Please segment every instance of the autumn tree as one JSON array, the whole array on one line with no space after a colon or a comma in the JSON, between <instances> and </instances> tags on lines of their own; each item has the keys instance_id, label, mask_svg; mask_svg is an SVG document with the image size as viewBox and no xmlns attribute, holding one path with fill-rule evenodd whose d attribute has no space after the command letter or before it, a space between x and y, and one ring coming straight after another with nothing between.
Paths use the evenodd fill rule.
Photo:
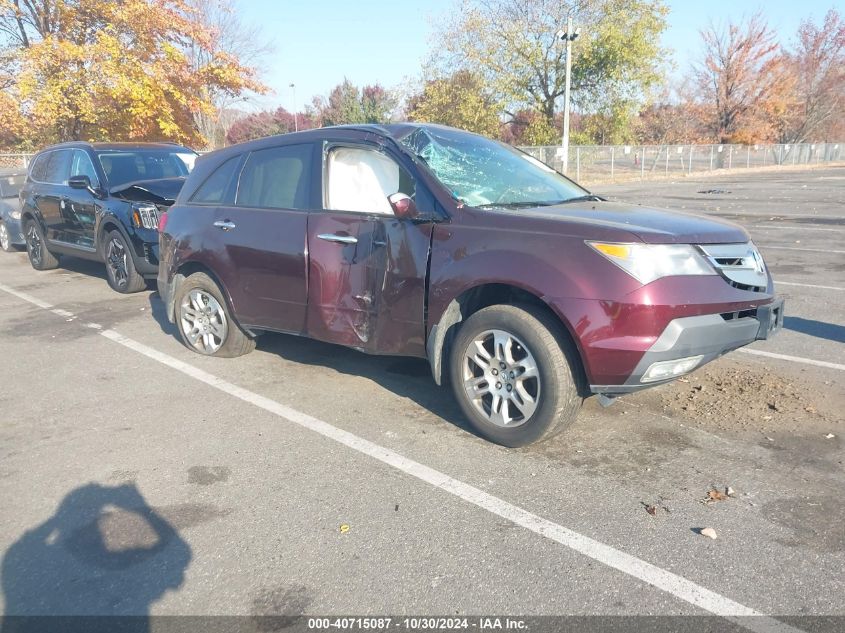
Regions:
<instances>
[{"instance_id":1,"label":"autumn tree","mask_svg":"<svg viewBox=\"0 0 845 633\"><path fill-rule=\"evenodd\" d=\"M315 118L321 126L369 123L386 123L390 121L392 113L396 106L396 100L388 91L378 84L366 86L360 89L349 80L345 78L343 82L334 87L327 97L316 96L312 103Z\"/></svg>"},{"instance_id":2,"label":"autumn tree","mask_svg":"<svg viewBox=\"0 0 845 633\"><path fill-rule=\"evenodd\" d=\"M442 124L463 129L493 137L499 136L501 124L500 118L501 106L491 92L484 85L480 77L467 70L460 70L447 77L427 81L420 91L409 98L406 108L406 115L409 120Z\"/></svg>"},{"instance_id":3,"label":"autumn tree","mask_svg":"<svg viewBox=\"0 0 845 633\"><path fill-rule=\"evenodd\" d=\"M294 114L281 107L273 111L265 111L249 114L233 122L226 136L226 141L231 144L240 143L259 138L292 132L297 129L306 130L315 127L315 121L308 113L297 113L295 121Z\"/></svg>"},{"instance_id":4,"label":"autumn tree","mask_svg":"<svg viewBox=\"0 0 845 633\"><path fill-rule=\"evenodd\" d=\"M778 108L773 99L788 99L789 91L787 84L790 79L784 66L778 42L761 15L756 14L744 22L720 27L712 25L700 31L704 53L703 60L695 65L693 73L701 99L710 108L707 123L714 140L721 142L753 142L766 139L772 119L767 113L767 108Z\"/></svg>"},{"instance_id":5,"label":"autumn tree","mask_svg":"<svg viewBox=\"0 0 845 633\"><path fill-rule=\"evenodd\" d=\"M214 111L210 92L237 96L247 90L263 90L252 70L224 51L214 49L213 34L197 19L197 15L184 0L124 0L115 3L96 0L0 0L0 42L11 55L16 72L14 90L29 142L41 144L64 140L171 140L204 146L205 141L195 125L195 114ZM201 64L192 64L189 52L193 46L209 53Z\"/></svg>"},{"instance_id":6,"label":"autumn tree","mask_svg":"<svg viewBox=\"0 0 845 633\"><path fill-rule=\"evenodd\" d=\"M661 0L464 0L454 15L448 16L440 27L432 63L447 75L454 70L470 68L482 78L484 85L512 112L527 106L542 114L549 129L553 127L559 99L564 94L565 74L565 47L555 34L566 24L569 13L581 30L580 38L573 44L572 77L572 97L575 108L584 113L629 114L629 109L620 109L616 104L621 101L638 100L662 78L662 51L659 45L660 35L665 27L666 8Z\"/></svg>"},{"instance_id":7,"label":"autumn tree","mask_svg":"<svg viewBox=\"0 0 845 633\"><path fill-rule=\"evenodd\" d=\"M209 35L208 43L204 47L193 41L188 45L187 54L192 68L199 69L213 61L215 56L223 53L238 61L242 65L252 68L260 68L269 54L273 51L273 47L262 34L258 25L244 23L238 14L232 0L185 0L193 14ZM198 131L209 143L209 147L216 148L225 144L227 133L237 117L233 116L233 111L238 104L249 100L249 94L242 92L234 94L217 86L210 85L202 87L213 108L194 111L194 120Z\"/></svg>"},{"instance_id":8,"label":"autumn tree","mask_svg":"<svg viewBox=\"0 0 845 633\"><path fill-rule=\"evenodd\" d=\"M833 139L828 135L833 133L834 126L843 122L845 110L845 21L836 10L831 9L826 15L822 23L818 26L809 20L804 21L798 29L796 45L785 56L786 71L794 78L795 106L781 115L779 122L779 142L797 143L812 140Z\"/></svg>"}]
</instances>

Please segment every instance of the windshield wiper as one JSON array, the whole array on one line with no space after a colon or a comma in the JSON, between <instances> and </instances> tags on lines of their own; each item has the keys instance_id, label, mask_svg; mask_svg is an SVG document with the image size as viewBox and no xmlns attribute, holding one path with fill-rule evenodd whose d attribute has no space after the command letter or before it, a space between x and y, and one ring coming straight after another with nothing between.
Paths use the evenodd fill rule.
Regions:
<instances>
[{"instance_id":1,"label":"windshield wiper","mask_svg":"<svg viewBox=\"0 0 845 633\"><path fill-rule=\"evenodd\" d=\"M487 209L503 208L508 209L531 208L556 205L561 203L563 201L557 200L552 201L519 201L499 203L490 203L476 206L476 208Z\"/></svg>"},{"instance_id":2,"label":"windshield wiper","mask_svg":"<svg viewBox=\"0 0 845 633\"><path fill-rule=\"evenodd\" d=\"M595 201L606 201L606 199L594 194L586 194L588 195L579 196L559 201L555 204L565 204L574 202Z\"/></svg>"}]
</instances>

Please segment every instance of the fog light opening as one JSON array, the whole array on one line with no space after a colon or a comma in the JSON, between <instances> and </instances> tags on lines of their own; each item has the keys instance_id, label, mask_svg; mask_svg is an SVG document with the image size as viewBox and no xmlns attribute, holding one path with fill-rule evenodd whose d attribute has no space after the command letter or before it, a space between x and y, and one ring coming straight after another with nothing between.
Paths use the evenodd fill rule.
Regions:
<instances>
[{"instance_id":1,"label":"fog light opening","mask_svg":"<svg viewBox=\"0 0 845 633\"><path fill-rule=\"evenodd\" d=\"M640 380L641 383L646 383L669 379L688 373L697 367L703 359L702 355L689 357L674 360L658 362L651 364Z\"/></svg>"}]
</instances>

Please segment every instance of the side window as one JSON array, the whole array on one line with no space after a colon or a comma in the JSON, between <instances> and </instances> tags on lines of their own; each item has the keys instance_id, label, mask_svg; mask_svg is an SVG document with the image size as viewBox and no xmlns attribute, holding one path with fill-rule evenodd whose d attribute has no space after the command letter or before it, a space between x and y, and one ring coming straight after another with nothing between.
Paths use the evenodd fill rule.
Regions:
<instances>
[{"instance_id":1,"label":"side window","mask_svg":"<svg viewBox=\"0 0 845 633\"><path fill-rule=\"evenodd\" d=\"M197 190L191 199L191 203L212 205L217 204L222 204L231 202L227 198L230 193L232 181L235 175L235 171L240 161L241 154L228 159L216 168Z\"/></svg>"},{"instance_id":2,"label":"side window","mask_svg":"<svg viewBox=\"0 0 845 633\"><path fill-rule=\"evenodd\" d=\"M73 151L73 158L71 166L71 176L76 176L85 175L90 179L91 185L95 189L99 187L99 183L96 171L92 162L87 152L78 149Z\"/></svg>"},{"instance_id":3,"label":"side window","mask_svg":"<svg viewBox=\"0 0 845 633\"><path fill-rule=\"evenodd\" d=\"M313 152L313 144L304 144L271 148L252 152L243 168L239 182L236 205L263 208L298 209L307 209L309 205L309 195L311 183L311 171Z\"/></svg>"},{"instance_id":4,"label":"side window","mask_svg":"<svg viewBox=\"0 0 845 633\"><path fill-rule=\"evenodd\" d=\"M413 197L414 187L411 177L391 158L375 150L343 147L333 149L329 154L327 165L327 208L333 210L354 211L392 215L393 211L387 197L400 191Z\"/></svg>"},{"instance_id":5,"label":"side window","mask_svg":"<svg viewBox=\"0 0 845 633\"><path fill-rule=\"evenodd\" d=\"M31 166L30 171L30 177L33 181L40 182L45 182L47 165L51 156L51 152L45 152L36 157Z\"/></svg>"},{"instance_id":6,"label":"side window","mask_svg":"<svg viewBox=\"0 0 845 633\"><path fill-rule=\"evenodd\" d=\"M61 185L66 184L69 177L70 165L72 157L73 151L69 149L54 150L47 165L46 174L44 181L48 183Z\"/></svg>"}]
</instances>

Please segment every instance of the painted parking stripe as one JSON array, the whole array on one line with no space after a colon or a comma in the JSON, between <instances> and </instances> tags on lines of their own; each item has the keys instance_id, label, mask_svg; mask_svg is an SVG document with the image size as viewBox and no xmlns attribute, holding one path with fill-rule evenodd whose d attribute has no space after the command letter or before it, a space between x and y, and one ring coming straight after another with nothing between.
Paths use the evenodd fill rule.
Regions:
<instances>
[{"instance_id":1,"label":"painted parking stripe","mask_svg":"<svg viewBox=\"0 0 845 633\"><path fill-rule=\"evenodd\" d=\"M798 363L811 365L820 367L829 368L845 371L845 365L841 364L794 356L762 351L754 349L742 348L736 351L745 353Z\"/></svg>"},{"instance_id":2,"label":"painted parking stripe","mask_svg":"<svg viewBox=\"0 0 845 633\"><path fill-rule=\"evenodd\" d=\"M841 287L837 287L793 282L788 282L779 280L775 280L774 282L776 286L781 285L803 287L811 288L828 290L845 291L845 288Z\"/></svg>"},{"instance_id":3,"label":"painted parking stripe","mask_svg":"<svg viewBox=\"0 0 845 633\"><path fill-rule=\"evenodd\" d=\"M795 251L814 252L822 253L845 254L845 250L821 249L797 247L770 245L762 244L759 242L755 243L764 250L769 249L774 249Z\"/></svg>"},{"instance_id":4,"label":"painted parking stripe","mask_svg":"<svg viewBox=\"0 0 845 633\"><path fill-rule=\"evenodd\" d=\"M238 386L112 330L103 329L95 322L86 325L112 341L220 391L379 461L404 473L550 540L558 543L594 560L646 583L692 605L758 633L799 633L800 630L708 589L690 580L544 518L448 475L410 459L396 452L266 397ZM11 291L6 285L0 284L0 290Z\"/></svg>"},{"instance_id":5,"label":"painted parking stripe","mask_svg":"<svg viewBox=\"0 0 845 633\"><path fill-rule=\"evenodd\" d=\"M771 229L797 231L822 231L833 232L845 230L845 226L839 227L817 227L795 226L762 225L753 225L748 228L755 229Z\"/></svg>"}]
</instances>

